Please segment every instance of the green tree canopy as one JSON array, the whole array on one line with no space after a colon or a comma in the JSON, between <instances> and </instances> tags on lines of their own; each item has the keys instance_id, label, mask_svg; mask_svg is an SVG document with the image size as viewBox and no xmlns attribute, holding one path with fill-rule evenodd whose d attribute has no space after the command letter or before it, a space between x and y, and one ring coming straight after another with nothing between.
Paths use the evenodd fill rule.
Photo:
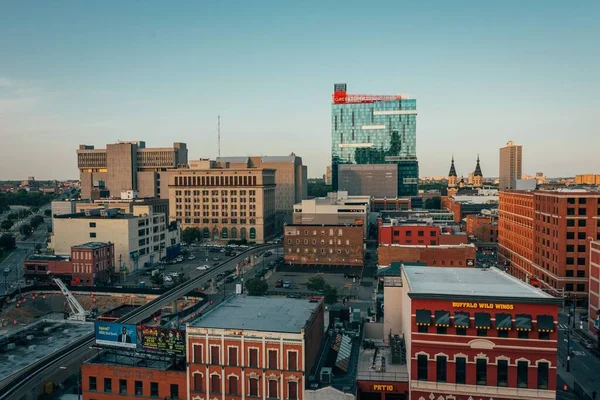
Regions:
<instances>
[{"instance_id":1,"label":"green tree canopy","mask_svg":"<svg viewBox=\"0 0 600 400\"><path fill-rule=\"evenodd\" d=\"M257 278L252 278L247 281L245 287L249 296L261 296L265 295L268 289L268 284L263 279Z\"/></svg>"},{"instance_id":2,"label":"green tree canopy","mask_svg":"<svg viewBox=\"0 0 600 400\"><path fill-rule=\"evenodd\" d=\"M13 235L7 234L3 234L5 235L0 236L0 247L1 247L7 250L11 250L15 248L16 248L16 240Z\"/></svg>"},{"instance_id":3,"label":"green tree canopy","mask_svg":"<svg viewBox=\"0 0 600 400\"><path fill-rule=\"evenodd\" d=\"M306 286L308 290L315 291L324 290L326 283L324 279L321 275L316 275L308 279Z\"/></svg>"},{"instance_id":4,"label":"green tree canopy","mask_svg":"<svg viewBox=\"0 0 600 400\"><path fill-rule=\"evenodd\" d=\"M338 295L337 290L336 288L328 284L326 284L324 290L324 300L326 304L333 304L337 302Z\"/></svg>"}]
</instances>

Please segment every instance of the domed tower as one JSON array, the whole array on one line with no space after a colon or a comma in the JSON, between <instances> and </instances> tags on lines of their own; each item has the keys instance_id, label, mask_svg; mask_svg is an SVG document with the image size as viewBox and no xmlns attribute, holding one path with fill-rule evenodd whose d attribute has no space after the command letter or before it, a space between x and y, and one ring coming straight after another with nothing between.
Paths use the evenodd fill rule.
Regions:
<instances>
[{"instance_id":1,"label":"domed tower","mask_svg":"<svg viewBox=\"0 0 600 400\"><path fill-rule=\"evenodd\" d=\"M481 188L483 185L483 175L480 167L480 163L479 154L477 157L477 161L475 170L473 174L473 187L476 188Z\"/></svg>"},{"instance_id":2,"label":"domed tower","mask_svg":"<svg viewBox=\"0 0 600 400\"><path fill-rule=\"evenodd\" d=\"M454 164L454 156L452 156L452 158L450 170L448 176L448 188L456 188L457 184L457 176Z\"/></svg>"}]
</instances>

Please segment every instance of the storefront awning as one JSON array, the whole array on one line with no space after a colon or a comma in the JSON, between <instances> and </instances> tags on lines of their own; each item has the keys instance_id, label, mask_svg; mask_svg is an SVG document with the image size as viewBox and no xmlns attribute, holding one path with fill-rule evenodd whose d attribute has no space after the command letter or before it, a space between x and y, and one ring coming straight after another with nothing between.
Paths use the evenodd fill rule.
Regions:
<instances>
[{"instance_id":1,"label":"storefront awning","mask_svg":"<svg viewBox=\"0 0 600 400\"><path fill-rule=\"evenodd\" d=\"M427 326L431 325L431 311L429 310L417 310L416 313L416 321L417 325L427 325Z\"/></svg>"},{"instance_id":2,"label":"storefront awning","mask_svg":"<svg viewBox=\"0 0 600 400\"><path fill-rule=\"evenodd\" d=\"M455 312L454 315L454 324L455 328L469 328L470 326L470 316L468 312Z\"/></svg>"},{"instance_id":3,"label":"storefront awning","mask_svg":"<svg viewBox=\"0 0 600 400\"><path fill-rule=\"evenodd\" d=\"M519 331L531 331L532 329L532 320L531 315L523 314L518 314L515 319L516 321L516 329Z\"/></svg>"},{"instance_id":4,"label":"storefront awning","mask_svg":"<svg viewBox=\"0 0 600 400\"><path fill-rule=\"evenodd\" d=\"M435 325L438 326L445 327L449 327L450 325L450 315L449 311L435 311Z\"/></svg>"},{"instance_id":5,"label":"storefront awning","mask_svg":"<svg viewBox=\"0 0 600 400\"><path fill-rule=\"evenodd\" d=\"M554 321L552 316L546 315L538 315L537 318L537 327L538 331L543 332L554 332Z\"/></svg>"},{"instance_id":6,"label":"storefront awning","mask_svg":"<svg viewBox=\"0 0 600 400\"><path fill-rule=\"evenodd\" d=\"M489 313L475 313L475 327L479 329L490 329L491 327L491 317Z\"/></svg>"},{"instance_id":7,"label":"storefront awning","mask_svg":"<svg viewBox=\"0 0 600 400\"><path fill-rule=\"evenodd\" d=\"M510 314L497 314L495 315L496 321L496 329L499 330L511 330L512 328L512 318Z\"/></svg>"}]
</instances>

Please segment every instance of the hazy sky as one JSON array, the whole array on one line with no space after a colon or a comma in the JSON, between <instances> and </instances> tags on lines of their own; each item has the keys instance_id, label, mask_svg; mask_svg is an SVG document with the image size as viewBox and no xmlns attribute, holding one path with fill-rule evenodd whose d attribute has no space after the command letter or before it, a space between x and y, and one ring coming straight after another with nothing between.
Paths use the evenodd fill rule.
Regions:
<instances>
[{"instance_id":1,"label":"hazy sky","mask_svg":"<svg viewBox=\"0 0 600 400\"><path fill-rule=\"evenodd\" d=\"M483 175L498 174L498 148L510 140L524 145L524 173L544 172L550 177L600 171L598 152L600 141L600 1L477 1L326 1L11 1L0 2L0 180L34 175L37 179L78 177L75 151L79 143L103 146L118 140L145 140L149 147L167 146L176 141L187 142L191 158L217 156L217 114L221 115L222 155L284 155L293 151L304 158L310 177L321 176L330 160L330 100L334 82L346 82L350 93L394 94L408 93L417 100L417 152L422 176L447 174L453 152L459 176L473 170L477 153L481 154Z\"/></svg>"}]
</instances>

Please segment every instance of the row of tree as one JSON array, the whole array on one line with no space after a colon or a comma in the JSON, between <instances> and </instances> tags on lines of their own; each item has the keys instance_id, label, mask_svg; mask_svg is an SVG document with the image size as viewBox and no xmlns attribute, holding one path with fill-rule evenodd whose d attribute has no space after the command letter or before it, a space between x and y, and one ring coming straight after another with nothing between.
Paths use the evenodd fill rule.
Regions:
<instances>
[{"instance_id":1,"label":"row of tree","mask_svg":"<svg viewBox=\"0 0 600 400\"><path fill-rule=\"evenodd\" d=\"M332 304L337 302L338 296L337 289L331 285L327 284L322 276L316 275L309 279L306 285L309 290L322 293L326 304ZM266 294L268 290L268 284L264 279L258 278L252 278L245 283L245 289L249 296L262 296Z\"/></svg>"},{"instance_id":2,"label":"row of tree","mask_svg":"<svg viewBox=\"0 0 600 400\"><path fill-rule=\"evenodd\" d=\"M16 193L6 192L0 193L0 212L4 212L6 210L12 205L31 206L35 206L39 207L52 201L54 194L47 194L39 192L28 192L25 190L20 190Z\"/></svg>"}]
</instances>

